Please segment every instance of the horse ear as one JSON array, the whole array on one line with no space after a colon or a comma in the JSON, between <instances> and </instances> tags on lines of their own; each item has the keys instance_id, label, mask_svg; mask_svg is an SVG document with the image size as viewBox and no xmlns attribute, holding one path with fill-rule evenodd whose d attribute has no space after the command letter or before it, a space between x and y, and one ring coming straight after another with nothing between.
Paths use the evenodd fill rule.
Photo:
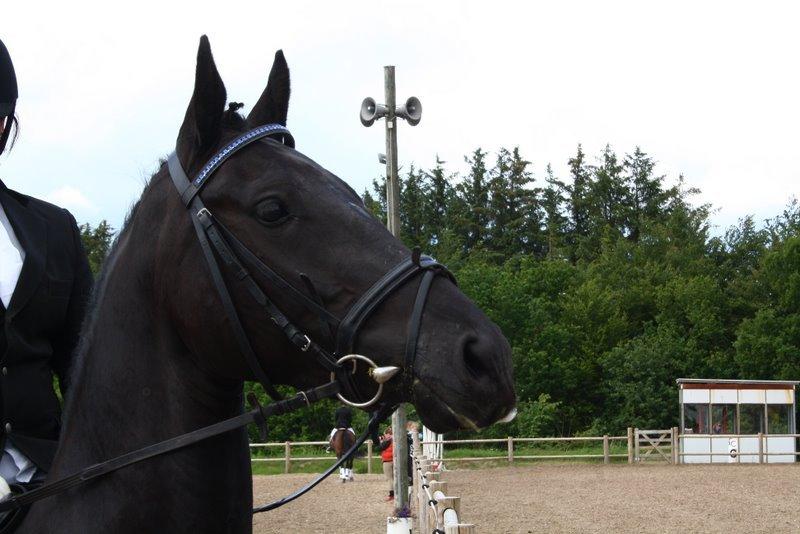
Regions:
<instances>
[{"instance_id":1,"label":"horse ear","mask_svg":"<svg viewBox=\"0 0 800 534\"><path fill-rule=\"evenodd\" d=\"M290 80L289 69L282 51L278 49L269 76L267 86L247 118L248 126L255 127L260 125L277 123L286 126L290 93Z\"/></svg>"},{"instance_id":2,"label":"horse ear","mask_svg":"<svg viewBox=\"0 0 800 534\"><path fill-rule=\"evenodd\" d=\"M226 89L215 64L207 36L203 35L200 40L197 57L197 63L194 90L178 137L177 150L182 163L187 171L192 167L192 162L198 161L218 143L221 133L221 124L226 101Z\"/></svg>"}]
</instances>

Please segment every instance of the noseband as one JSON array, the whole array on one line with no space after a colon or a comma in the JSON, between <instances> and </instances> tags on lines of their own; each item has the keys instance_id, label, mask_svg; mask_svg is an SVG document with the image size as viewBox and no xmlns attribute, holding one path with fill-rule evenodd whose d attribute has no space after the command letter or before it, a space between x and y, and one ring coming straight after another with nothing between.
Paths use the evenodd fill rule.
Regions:
<instances>
[{"instance_id":1,"label":"noseband","mask_svg":"<svg viewBox=\"0 0 800 534\"><path fill-rule=\"evenodd\" d=\"M278 124L267 124L235 138L208 161L192 181L188 178L175 151L169 156L168 167L173 183L189 213L215 286L239 347L255 377L275 401L282 398L259 361L242 324L232 299L219 262L223 263L235 280L264 310L267 316L301 352L311 354L330 374L341 390L336 394L343 403L365 409L379 401L384 385L379 383L377 393L369 397L358 390L353 377L357 361L365 361L373 371L378 367L371 358L352 354L359 333L364 323L387 298L422 273L422 277L408 323L402 380L407 387L411 387L421 322L428 294L435 276L441 274L455 281L446 268L428 256L421 256L417 250L375 282L351 307L343 319L339 319L328 311L308 278L301 275L309 295L301 291L263 262L214 216L200 198L200 192L226 160L250 144L263 139L280 142L294 149L294 141L288 129ZM292 298L318 317L321 323L334 333L330 350L315 341L288 318L265 293L253 278L249 266L274 286L289 293Z\"/></svg>"}]
</instances>

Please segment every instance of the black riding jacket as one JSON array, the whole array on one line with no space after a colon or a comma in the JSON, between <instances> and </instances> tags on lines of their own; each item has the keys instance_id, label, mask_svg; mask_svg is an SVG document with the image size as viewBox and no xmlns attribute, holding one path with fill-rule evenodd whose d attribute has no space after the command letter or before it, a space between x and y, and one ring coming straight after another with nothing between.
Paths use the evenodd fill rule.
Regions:
<instances>
[{"instance_id":1,"label":"black riding jacket","mask_svg":"<svg viewBox=\"0 0 800 534\"><path fill-rule=\"evenodd\" d=\"M61 406L53 388L53 373L58 377L62 395L69 389L69 373L93 279L75 220L66 210L10 190L0 180L0 202L25 253L22 269L7 310L0 304L3 316L0 333L0 448L7 438L40 468L48 472L56 448L61 422Z\"/></svg>"}]
</instances>

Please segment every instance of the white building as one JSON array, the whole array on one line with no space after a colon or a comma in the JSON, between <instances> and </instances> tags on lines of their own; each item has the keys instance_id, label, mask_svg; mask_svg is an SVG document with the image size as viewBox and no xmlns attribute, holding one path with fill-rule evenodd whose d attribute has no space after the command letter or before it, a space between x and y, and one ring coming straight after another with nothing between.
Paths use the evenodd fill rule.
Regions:
<instances>
[{"instance_id":1,"label":"white building","mask_svg":"<svg viewBox=\"0 0 800 534\"><path fill-rule=\"evenodd\" d=\"M756 463L761 459L767 463L782 463L795 462L797 451L795 433L795 388L798 381L770 381L689 379L683 378L676 380L679 386L680 418L680 441L681 463L727 463L731 462Z\"/></svg>"}]
</instances>

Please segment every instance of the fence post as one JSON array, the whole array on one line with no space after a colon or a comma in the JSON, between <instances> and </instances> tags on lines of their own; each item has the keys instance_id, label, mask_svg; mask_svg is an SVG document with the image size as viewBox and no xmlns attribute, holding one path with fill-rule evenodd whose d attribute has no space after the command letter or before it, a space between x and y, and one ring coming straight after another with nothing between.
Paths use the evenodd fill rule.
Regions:
<instances>
[{"instance_id":1,"label":"fence post","mask_svg":"<svg viewBox=\"0 0 800 534\"><path fill-rule=\"evenodd\" d=\"M428 511L427 502L427 496L422 486L425 482L422 478L429 468L429 461L426 459L422 459L417 466L415 490L417 493L418 502L417 504L418 508L417 512L419 528L421 532L427 529L427 515Z\"/></svg>"},{"instance_id":2,"label":"fence post","mask_svg":"<svg viewBox=\"0 0 800 534\"><path fill-rule=\"evenodd\" d=\"M370 438L367 442L367 474L372 474L372 468L373 444Z\"/></svg>"},{"instance_id":3,"label":"fence post","mask_svg":"<svg viewBox=\"0 0 800 534\"><path fill-rule=\"evenodd\" d=\"M290 472L291 460L291 444L288 440L285 443L285 469L284 471L286 475Z\"/></svg>"},{"instance_id":4,"label":"fence post","mask_svg":"<svg viewBox=\"0 0 800 534\"><path fill-rule=\"evenodd\" d=\"M763 433L759 432L758 435L758 462L759 464L764 463L763 444Z\"/></svg>"},{"instance_id":5,"label":"fence post","mask_svg":"<svg viewBox=\"0 0 800 534\"><path fill-rule=\"evenodd\" d=\"M457 525L453 525L445 526L445 534L476 534L477 532L476 528L474 524L465 524L461 523Z\"/></svg>"},{"instance_id":6,"label":"fence post","mask_svg":"<svg viewBox=\"0 0 800 534\"><path fill-rule=\"evenodd\" d=\"M604 464L610 464L610 448L609 437L607 434L603 436L603 460Z\"/></svg>"},{"instance_id":7,"label":"fence post","mask_svg":"<svg viewBox=\"0 0 800 534\"><path fill-rule=\"evenodd\" d=\"M633 439L633 428L628 426L627 431L627 444L628 464L633 464L634 460Z\"/></svg>"},{"instance_id":8,"label":"fence post","mask_svg":"<svg viewBox=\"0 0 800 534\"><path fill-rule=\"evenodd\" d=\"M452 509L455 511L456 515L460 517L460 497L451 497L443 497L438 500L436 505L437 513L437 520L441 526L445 524L444 517L445 510Z\"/></svg>"},{"instance_id":9,"label":"fence post","mask_svg":"<svg viewBox=\"0 0 800 534\"><path fill-rule=\"evenodd\" d=\"M441 481L430 481L429 483L431 495L434 496L436 491L440 491L445 495L447 495L448 486L447 482Z\"/></svg>"},{"instance_id":10,"label":"fence post","mask_svg":"<svg viewBox=\"0 0 800 534\"><path fill-rule=\"evenodd\" d=\"M508 464L512 464L514 460L514 452L513 437L509 436L508 435L507 442L507 446Z\"/></svg>"},{"instance_id":11,"label":"fence post","mask_svg":"<svg viewBox=\"0 0 800 534\"><path fill-rule=\"evenodd\" d=\"M679 431L678 427L672 427L672 461L673 465L678 465L680 459L679 452L680 448Z\"/></svg>"},{"instance_id":12,"label":"fence post","mask_svg":"<svg viewBox=\"0 0 800 534\"><path fill-rule=\"evenodd\" d=\"M640 461L639 438L639 432L638 428L634 428L634 462L638 462Z\"/></svg>"}]
</instances>

